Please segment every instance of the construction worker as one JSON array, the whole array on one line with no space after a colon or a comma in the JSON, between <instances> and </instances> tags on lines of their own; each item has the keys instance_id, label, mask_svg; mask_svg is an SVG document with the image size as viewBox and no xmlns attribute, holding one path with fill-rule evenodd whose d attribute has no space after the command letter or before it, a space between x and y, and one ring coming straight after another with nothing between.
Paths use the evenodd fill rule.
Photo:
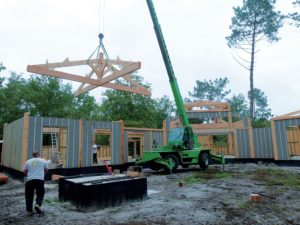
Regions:
<instances>
[{"instance_id":1,"label":"construction worker","mask_svg":"<svg viewBox=\"0 0 300 225\"><path fill-rule=\"evenodd\" d=\"M98 148L97 144L94 144L92 148L93 154L93 164L97 164L98 163L97 158L97 154Z\"/></svg>"},{"instance_id":2,"label":"construction worker","mask_svg":"<svg viewBox=\"0 0 300 225\"><path fill-rule=\"evenodd\" d=\"M30 159L26 161L24 168L24 173L26 177L25 192L26 205L26 209L28 216L32 215L33 213L33 203L34 193L36 193L36 201L34 207L35 210L38 214L42 214L43 212L41 208L45 192L44 183L44 179L45 175L48 171L47 161L46 160L39 157L39 152L35 151L32 154L33 158Z\"/></svg>"}]
</instances>

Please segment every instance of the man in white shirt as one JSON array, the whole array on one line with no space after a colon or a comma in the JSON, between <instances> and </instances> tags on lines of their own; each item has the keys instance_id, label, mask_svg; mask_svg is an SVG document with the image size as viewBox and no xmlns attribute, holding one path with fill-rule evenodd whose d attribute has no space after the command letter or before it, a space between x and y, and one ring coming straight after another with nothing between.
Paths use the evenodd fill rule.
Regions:
<instances>
[{"instance_id":1,"label":"man in white shirt","mask_svg":"<svg viewBox=\"0 0 300 225\"><path fill-rule=\"evenodd\" d=\"M33 214L33 203L34 193L36 193L36 202L34 206L35 211L40 214L42 213L42 212L41 208L45 192L44 185L44 179L45 173L49 172L48 171L48 168L46 160L39 157L39 152L35 151L32 154L33 158L30 159L26 161L24 168L24 173L26 177L25 191L26 205L26 210L29 216Z\"/></svg>"},{"instance_id":2,"label":"man in white shirt","mask_svg":"<svg viewBox=\"0 0 300 225\"><path fill-rule=\"evenodd\" d=\"M95 143L93 146L92 152L93 150L93 163L96 164L97 164L97 149L98 147Z\"/></svg>"}]
</instances>

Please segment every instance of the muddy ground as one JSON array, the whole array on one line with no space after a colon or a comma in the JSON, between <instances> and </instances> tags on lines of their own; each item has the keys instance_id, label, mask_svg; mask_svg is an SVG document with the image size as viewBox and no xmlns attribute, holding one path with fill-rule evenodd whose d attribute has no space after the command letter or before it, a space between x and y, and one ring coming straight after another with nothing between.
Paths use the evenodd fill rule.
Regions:
<instances>
[{"instance_id":1,"label":"muddy ground","mask_svg":"<svg viewBox=\"0 0 300 225\"><path fill-rule=\"evenodd\" d=\"M45 212L43 216L36 214L28 218L25 211L24 186L20 180L10 179L8 183L0 186L0 224L40 224L44 225L51 224L75 225L84 224L131 224L135 225L162 224L238 224L271 224L300 224L300 167L278 167L273 164L230 164L225 166L225 172L221 172L221 166L210 166L208 170L202 171L197 168L183 169L173 175L166 175L145 170L145 175L148 181L148 198L142 201L88 213L78 212L76 208L68 202L62 203L58 201L58 183L46 182L46 193L43 207ZM263 202L257 203L249 201L250 193L261 193ZM183 188L177 185L183 180Z\"/></svg>"}]
</instances>

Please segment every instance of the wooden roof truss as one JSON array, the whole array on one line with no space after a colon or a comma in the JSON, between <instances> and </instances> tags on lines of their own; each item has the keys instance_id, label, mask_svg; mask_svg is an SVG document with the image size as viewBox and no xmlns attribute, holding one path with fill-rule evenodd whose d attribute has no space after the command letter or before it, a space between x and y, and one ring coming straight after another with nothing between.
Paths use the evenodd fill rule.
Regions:
<instances>
[{"instance_id":1,"label":"wooden roof truss","mask_svg":"<svg viewBox=\"0 0 300 225\"><path fill-rule=\"evenodd\" d=\"M67 58L62 62L50 63L34 65L27 65L27 71L30 72L53 77L79 82L81 83L77 90L73 94L77 96L98 87L104 87L124 91L145 95L150 96L151 92L147 89L141 85L132 78L131 74L141 68L141 63L139 62L123 61L119 59L107 59L103 57L103 53L100 53L97 58L93 59L81 60L75 61L71 61ZM59 68L79 66L83 66L86 65L90 67L90 72L84 76L77 75L72 73L64 72L55 69ZM123 78L127 81L128 85L119 84L120 82L116 83L115 80L119 78Z\"/></svg>"}]
</instances>

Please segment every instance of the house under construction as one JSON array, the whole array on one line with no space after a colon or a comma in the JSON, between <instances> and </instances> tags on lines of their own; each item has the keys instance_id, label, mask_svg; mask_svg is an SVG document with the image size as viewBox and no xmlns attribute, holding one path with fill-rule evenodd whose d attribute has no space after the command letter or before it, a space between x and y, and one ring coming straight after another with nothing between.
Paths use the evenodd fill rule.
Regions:
<instances>
[{"instance_id":1,"label":"house under construction","mask_svg":"<svg viewBox=\"0 0 300 225\"><path fill-rule=\"evenodd\" d=\"M136 157L143 155L143 151L153 149L157 146L166 144L169 129L180 124L179 120L167 120L161 129L136 128L124 127L124 121L95 121L31 116L26 112L23 117L9 124L5 124L3 146L1 158L1 165L10 168L21 171L25 161L31 157L32 151L39 150L42 157L50 161L53 168L79 168L100 165L104 161L114 165L120 165L135 161ZM230 111L230 105L226 103L206 102L195 102L185 105L190 118L197 119L200 123L192 123L193 129L203 147L212 149L217 154L224 154L226 158L265 160L300 160L300 112L291 113L271 119L271 127L263 128L252 128L250 120L246 118L240 119ZM94 143L98 144L97 156L99 162L94 165L92 155L92 147ZM214 142L221 135L225 141L221 144Z\"/></svg>"}]
</instances>

